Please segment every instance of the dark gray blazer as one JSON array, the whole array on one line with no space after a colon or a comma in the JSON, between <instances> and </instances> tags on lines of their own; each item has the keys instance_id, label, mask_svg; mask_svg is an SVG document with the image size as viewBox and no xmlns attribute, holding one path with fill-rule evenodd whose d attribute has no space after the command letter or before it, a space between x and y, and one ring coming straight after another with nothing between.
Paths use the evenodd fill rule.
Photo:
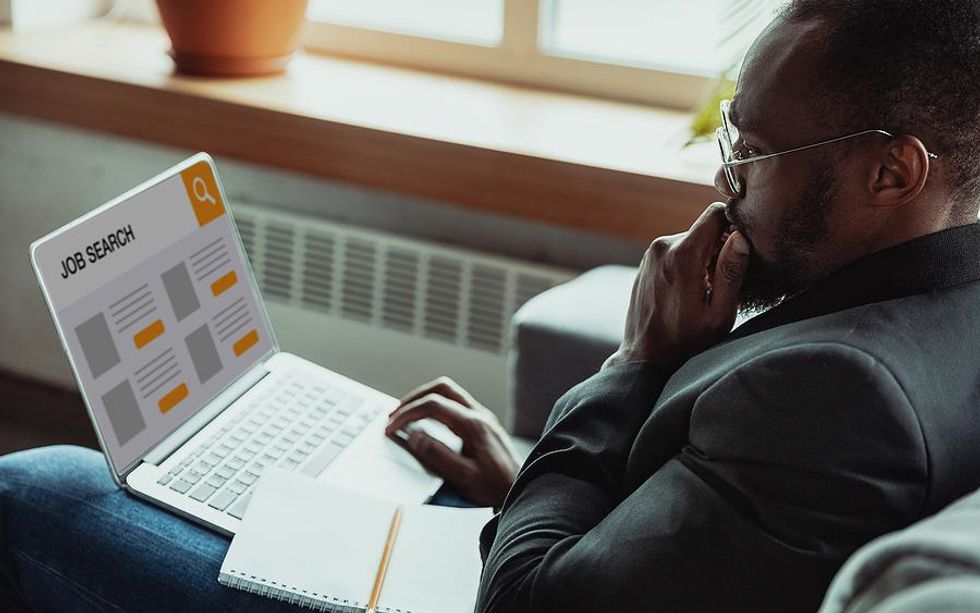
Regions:
<instances>
[{"instance_id":1,"label":"dark gray blazer","mask_svg":"<svg viewBox=\"0 0 980 613\"><path fill-rule=\"evenodd\" d=\"M815 611L835 571L856 548L879 535L906 526L980 486L980 225L972 224L924 237L863 258L737 329L721 344L691 359L675 372L664 372L648 363L630 363L603 371L570 391L555 406L544 435L525 463L501 511L484 529L480 543L485 562L477 609L481 611L769 611L776 612Z\"/></svg>"}]
</instances>

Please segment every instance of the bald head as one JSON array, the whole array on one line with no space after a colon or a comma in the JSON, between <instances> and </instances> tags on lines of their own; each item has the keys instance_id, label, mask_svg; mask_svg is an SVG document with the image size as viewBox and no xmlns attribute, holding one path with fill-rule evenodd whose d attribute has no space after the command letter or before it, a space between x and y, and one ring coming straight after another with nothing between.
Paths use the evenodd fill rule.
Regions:
<instances>
[{"instance_id":1,"label":"bald head","mask_svg":"<svg viewBox=\"0 0 980 613\"><path fill-rule=\"evenodd\" d=\"M914 134L940 159L935 169L948 189L950 224L959 224L975 218L980 201L980 96L976 95L980 74L980 0L930 2L919 0L792 0L772 27L791 39L795 32L801 39L781 41L790 45L789 60L781 64L797 70L783 75L791 81L802 82L801 101L813 110L811 120L823 130L841 133L871 128L883 129L893 134ZM782 53L769 50L767 60L779 59ZM808 65L795 59L801 53L813 61Z\"/></svg>"},{"instance_id":2,"label":"bald head","mask_svg":"<svg viewBox=\"0 0 980 613\"><path fill-rule=\"evenodd\" d=\"M798 134L800 130L809 130L821 121L812 102L814 97L812 77L821 58L817 50L826 29L820 21L792 23L776 18L760 35L746 54L739 80L740 87L732 102L732 117L739 129L752 132L767 127L771 132L789 135Z\"/></svg>"}]
</instances>

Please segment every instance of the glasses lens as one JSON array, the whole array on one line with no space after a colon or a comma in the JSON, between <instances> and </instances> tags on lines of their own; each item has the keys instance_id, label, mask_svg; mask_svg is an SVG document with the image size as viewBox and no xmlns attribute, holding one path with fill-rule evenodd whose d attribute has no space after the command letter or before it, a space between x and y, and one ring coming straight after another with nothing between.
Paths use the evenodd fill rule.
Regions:
<instances>
[{"instance_id":1,"label":"glasses lens","mask_svg":"<svg viewBox=\"0 0 980 613\"><path fill-rule=\"evenodd\" d=\"M716 134L723 162L728 162L732 160L733 151L731 142L728 137L728 134L723 127L716 128Z\"/></svg>"},{"instance_id":2,"label":"glasses lens","mask_svg":"<svg viewBox=\"0 0 980 613\"><path fill-rule=\"evenodd\" d=\"M726 177L733 193L737 195L741 192L740 182L735 172L734 167L728 166L724 167Z\"/></svg>"},{"instance_id":3,"label":"glasses lens","mask_svg":"<svg viewBox=\"0 0 980 613\"><path fill-rule=\"evenodd\" d=\"M720 105L720 111L722 120L721 125L727 134L729 144L732 145L737 142L740 136L737 127L731 122L730 115L730 110L731 102L727 100L723 100Z\"/></svg>"},{"instance_id":4,"label":"glasses lens","mask_svg":"<svg viewBox=\"0 0 980 613\"><path fill-rule=\"evenodd\" d=\"M716 130L716 134L719 146L723 164L722 164L726 178L733 193L740 193L740 183L735 172L734 167L728 165L733 156L733 148L728 134L722 126Z\"/></svg>"}]
</instances>

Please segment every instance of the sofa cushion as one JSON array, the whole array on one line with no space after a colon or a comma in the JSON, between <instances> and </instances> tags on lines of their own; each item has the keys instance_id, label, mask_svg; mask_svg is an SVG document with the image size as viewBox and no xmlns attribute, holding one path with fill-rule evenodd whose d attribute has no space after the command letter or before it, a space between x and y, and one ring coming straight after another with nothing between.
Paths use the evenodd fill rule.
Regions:
<instances>
[{"instance_id":1,"label":"sofa cushion","mask_svg":"<svg viewBox=\"0 0 980 613\"><path fill-rule=\"evenodd\" d=\"M511 320L512 418L508 425L513 433L530 438L538 437L555 402L570 388L594 374L621 342L636 268L610 265L593 269L566 283L550 289L532 298L517 311Z\"/></svg>"},{"instance_id":2,"label":"sofa cushion","mask_svg":"<svg viewBox=\"0 0 980 613\"><path fill-rule=\"evenodd\" d=\"M903 530L879 538L858 550L845 564L834 579L825 597L820 613L919 613L942 611L980 611L980 490L959 500L942 511Z\"/></svg>"}]
</instances>

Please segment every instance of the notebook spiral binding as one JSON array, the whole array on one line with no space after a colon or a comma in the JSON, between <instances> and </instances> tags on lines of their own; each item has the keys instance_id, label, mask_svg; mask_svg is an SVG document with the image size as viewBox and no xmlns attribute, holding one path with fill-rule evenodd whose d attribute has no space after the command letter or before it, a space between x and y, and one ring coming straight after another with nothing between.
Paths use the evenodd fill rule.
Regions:
<instances>
[{"instance_id":1,"label":"notebook spiral binding","mask_svg":"<svg viewBox=\"0 0 980 613\"><path fill-rule=\"evenodd\" d=\"M301 606L328 613L362 613L366 610L367 602L359 602L336 598L328 595L312 592L304 593L294 586L290 586L237 571L232 568L219 574L219 583L228 587ZM411 610L379 607L377 613L413 613Z\"/></svg>"}]
</instances>

